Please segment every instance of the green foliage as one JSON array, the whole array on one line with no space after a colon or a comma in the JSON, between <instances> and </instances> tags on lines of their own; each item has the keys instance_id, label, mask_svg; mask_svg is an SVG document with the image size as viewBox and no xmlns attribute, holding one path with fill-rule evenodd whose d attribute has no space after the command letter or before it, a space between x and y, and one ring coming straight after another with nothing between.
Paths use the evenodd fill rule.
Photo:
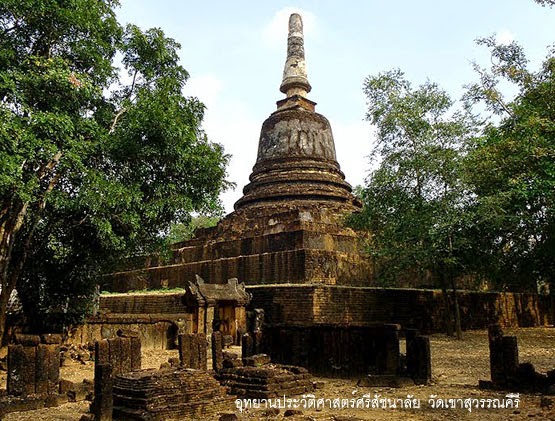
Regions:
<instances>
[{"instance_id":1,"label":"green foliage","mask_svg":"<svg viewBox=\"0 0 555 421\"><path fill-rule=\"evenodd\" d=\"M125 293L112 292L108 291L102 291L99 295L118 295L133 294L150 295L163 294L180 293L184 293L186 290L183 288L175 287L177 288L165 288L145 290L132 290Z\"/></svg>"},{"instance_id":2,"label":"green foliage","mask_svg":"<svg viewBox=\"0 0 555 421\"><path fill-rule=\"evenodd\" d=\"M189 221L192 213L220 212L219 193L228 186L225 170L228 160L221 146L208 140L201 127L204 105L196 98L184 97L181 91L189 75L178 61L179 44L157 29L142 30L132 24L123 29L114 16L116 1L82 0L62 1L6 0L0 6L0 140L0 324L5 311L3 297L16 286L39 329L53 313L58 324L77 320L84 313L79 297L89 297L99 273L109 270L121 259L148 253L159 248L170 226ZM121 54L123 69L130 77L122 77L114 62L118 50Z\"/></svg>"},{"instance_id":3,"label":"green foliage","mask_svg":"<svg viewBox=\"0 0 555 421\"><path fill-rule=\"evenodd\" d=\"M491 36L477 41L490 49L492 66L488 69L475 65L479 80L468 86L464 99L466 113L451 112L452 101L430 81L414 90L400 71L388 72L366 80L365 91L368 98L368 120L378 127L378 141L373 157L381 160L379 168L371 174L367 186L359 191L364 203L363 212L350 218L353 226L370 231L369 249L374 258L379 277L384 283L429 278L443 281L469 275L477 279L486 278L495 288L533 291L540 285L553 282L555 271L553 256L555 242L555 50L551 50L539 71L529 71L524 51L518 44L498 45ZM508 101L500 88L508 83L512 85L516 96Z\"/></svg>"},{"instance_id":4,"label":"green foliage","mask_svg":"<svg viewBox=\"0 0 555 421\"><path fill-rule=\"evenodd\" d=\"M216 226L220 218L219 217L215 217L200 215L201 216L194 217L187 223L174 224L171 228L167 238L168 243L171 244L177 243L191 239L194 235L196 230L198 229L214 227Z\"/></svg>"},{"instance_id":5,"label":"green foliage","mask_svg":"<svg viewBox=\"0 0 555 421\"><path fill-rule=\"evenodd\" d=\"M490 69L479 69L480 80L469 87L466 97L469 107L482 102L496 114L497 121L488 121L481 136L472 143L467 162L467 178L477 197L477 221L487 228L488 242L484 250L491 258L487 270L500 286L509 286L515 288L534 288L538 281L552 281L555 274L553 255L555 244L555 58L553 49L538 72L527 70L527 60L521 47L515 43L508 45L496 45L492 37L478 41L490 49L493 63ZM518 92L512 101L507 101L497 87L502 79L511 83Z\"/></svg>"},{"instance_id":6,"label":"green foliage","mask_svg":"<svg viewBox=\"0 0 555 421\"><path fill-rule=\"evenodd\" d=\"M448 95L435 84L428 82L414 89L400 70L393 70L366 79L364 89L368 102L367 120L377 126L377 143L372 156L380 162L379 168L370 175L367 186L359 191L364 205L362 212L352 217L350 222L356 228L370 230L369 250L373 257L379 279L385 284L394 284L399 281L426 280L430 282L448 273L453 276L462 271L467 263L468 242L465 236L468 222L466 218L465 209L469 196L460 180L462 149L465 141L473 132L473 120L466 114L452 112L452 102Z\"/></svg>"}]
</instances>

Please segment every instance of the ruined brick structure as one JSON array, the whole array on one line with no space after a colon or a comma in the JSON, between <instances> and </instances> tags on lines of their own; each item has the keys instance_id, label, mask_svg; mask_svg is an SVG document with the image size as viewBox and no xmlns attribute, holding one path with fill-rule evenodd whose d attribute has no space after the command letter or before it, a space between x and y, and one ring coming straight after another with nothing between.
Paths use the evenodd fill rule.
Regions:
<instances>
[{"instance_id":1,"label":"ruined brick structure","mask_svg":"<svg viewBox=\"0 0 555 421\"><path fill-rule=\"evenodd\" d=\"M250 308L265 309L264 337L244 335L243 349L249 353L266 352L278 363L304 365L315 372L341 375L368 371L371 367L380 365L379 351L383 344L373 336L382 336L381 325L393 323L427 332L442 330L444 321L445 298L440 291L374 288L371 261L363 250L360 236L344 224L344 218L362 207L344 177L336 158L334 141L329 121L315 110L315 103L306 97L311 89L305 69L301 16L294 14L290 18L287 56L281 89L286 97L277 102L277 109L262 125L256 162L242 196L235 204L235 210L213 228L198 230L194 239L174 245L172 261L170 265L150 267L109 275L103 289L122 292L137 289L185 287L198 275L209 285L224 285L229 278L236 278L247 285L246 290L252 297ZM481 328L494 320L509 325L536 325L545 323L547 310L537 295L492 293L488 294L459 292L464 328ZM199 312L196 323L193 316L181 315L197 328L187 331L211 333L208 322L219 315L221 320L244 320L241 308L232 318L219 303L202 311L201 300L197 300ZM110 300L112 313L97 319L99 325L82 334L83 339L90 333L107 330L103 324L111 317L112 321L125 319L116 308L129 310L130 297L101 300L101 313ZM171 318L169 313L190 312L177 297L171 306L164 306L163 317L149 317L157 325ZM415 377L428 377L428 367L415 367ZM226 333L236 337L243 334L243 325ZM418 349L426 354L426 344L417 341Z\"/></svg>"},{"instance_id":2,"label":"ruined brick structure","mask_svg":"<svg viewBox=\"0 0 555 421\"><path fill-rule=\"evenodd\" d=\"M288 43L288 53L281 90L287 97L277 102L277 110L262 124L257 159L248 184L244 187L243 196L235 203L235 211L228 215L214 228L199 230L195 239L175 245L172 265L115 274L111 279L110 290L125 291L132 289L184 286L198 274L209 283L222 283L231 278L237 278L249 284L313 283L351 285L367 285L371 272L356 233L344 225L343 220L346 215L359 209L361 204L353 194L337 161L333 136L329 121L322 115L315 112L315 103L305 97L311 88L306 76L301 16L295 14L291 16Z\"/></svg>"}]
</instances>

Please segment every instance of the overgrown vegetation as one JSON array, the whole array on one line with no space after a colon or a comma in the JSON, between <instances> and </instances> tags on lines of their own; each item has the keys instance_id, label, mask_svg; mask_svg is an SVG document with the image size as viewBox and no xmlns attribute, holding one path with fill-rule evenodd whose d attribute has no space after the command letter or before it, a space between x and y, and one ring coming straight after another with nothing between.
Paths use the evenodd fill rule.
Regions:
<instances>
[{"instance_id":1,"label":"overgrown vegetation","mask_svg":"<svg viewBox=\"0 0 555 421\"><path fill-rule=\"evenodd\" d=\"M178 60L179 44L156 28L144 31L134 25L123 27L117 22L114 11L119 2L112 0L76 0L72 1L5 0L0 5L0 196L0 337L3 333L8 297L17 288L29 318L36 329L51 328L54 313L57 326L79 320L82 316L98 275L109 270L121 259L150 253L162 244L171 225L190 222L192 212L209 214L220 210L219 193L229 185L224 178L228 158L221 146L208 140L201 128L204 106L198 99L183 96L182 89L189 76ZM115 55L120 54L122 70L116 67Z\"/></svg>"},{"instance_id":2,"label":"overgrown vegetation","mask_svg":"<svg viewBox=\"0 0 555 421\"><path fill-rule=\"evenodd\" d=\"M454 109L452 99L432 81L413 89L401 71L390 71L366 79L364 88L368 101L367 120L378 127L378 140L373 157L381 162L359 193L364 203L363 211L351 219L353 226L370 231L368 248L375 262L379 279L386 285L395 285L408 279L421 285L433 285L456 290L456 280L487 280L493 288L531 291L554 282L555 268L553 257L555 243L555 49L550 50L539 71L529 71L523 49L516 43L497 45L492 37L477 42L490 49L492 64L488 69L475 65L478 81L468 86L461 109ZM498 87L501 80L512 84L518 93L508 101Z\"/></svg>"}]
</instances>

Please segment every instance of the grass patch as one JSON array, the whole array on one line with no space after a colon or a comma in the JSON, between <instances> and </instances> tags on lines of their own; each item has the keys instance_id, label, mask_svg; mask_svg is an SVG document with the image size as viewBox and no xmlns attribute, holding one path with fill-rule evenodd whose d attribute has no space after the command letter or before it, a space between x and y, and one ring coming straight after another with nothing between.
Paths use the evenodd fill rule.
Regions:
<instances>
[{"instance_id":1,"label":"grass patch","mask_svg":"<svg viewBox=\"0 0 555 421\"><path fill-rule=\"evenodd\" d=\"M185 288L178 287L174 288L164 288L148 290L134 290L128 291L123 293L119 292L101 291L100 295L114 295L137 294L149 294L172 293L183 293L186 291Z\"/></svg>"}]
</instances>

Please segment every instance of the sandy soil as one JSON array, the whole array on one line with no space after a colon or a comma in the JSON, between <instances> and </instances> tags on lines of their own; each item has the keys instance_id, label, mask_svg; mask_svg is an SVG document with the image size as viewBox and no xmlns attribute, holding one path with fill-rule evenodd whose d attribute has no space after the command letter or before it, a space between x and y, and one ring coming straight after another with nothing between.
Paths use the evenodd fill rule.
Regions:
<instances>
[{"instance_id":1,"label":"sandy soil","mask_svg":"<svg viewBox=\"0 0 555 421\"><path fill-rule=\"evenodd\" d=\"M479 379L489 379L489 355L486 331L464 332L464 339L460 341L438 334L431 336L433 381L429 386L413 386L396 389L357 386L357 379L346 380L317 378L325 383L324 388L314 391L315 398L344 399L359 398L366 396L394 399L411 397L420 400L420 409L334 409L326 408L319 410L301 408L302 414L285 417L285 408L275 414L263 409L249 409L241 413L231 404L228 412L235 412L241 420L268 420L275 419L298 420L334 420L338 421L375 420L511 420L531 419L544 420L555 420L555 396L544 397L538 394L520 394L519 409L474 409L470 412L465 409L432 409L428 402L431 395L440 398L470 398L474 399L505 398L506 393L478 390L477 385ZM531 329L506 329L505 334L517 335L519 343L520 362L531 361L539 372L555 369L555 328L535 328ZM88 410L88 402L67 403L59 407L21 413L8 414L4 419L8 421L39 420L51 421L58 420L77 420ZM93 377L93 362L73 363L62 368L62 378L78 381ZM165 351L145 350L143 354L143 368L157 367L169 357L176 357L176 351ZM2 379L5 383L5 372Z\"/></svg>"}]
</instances>

